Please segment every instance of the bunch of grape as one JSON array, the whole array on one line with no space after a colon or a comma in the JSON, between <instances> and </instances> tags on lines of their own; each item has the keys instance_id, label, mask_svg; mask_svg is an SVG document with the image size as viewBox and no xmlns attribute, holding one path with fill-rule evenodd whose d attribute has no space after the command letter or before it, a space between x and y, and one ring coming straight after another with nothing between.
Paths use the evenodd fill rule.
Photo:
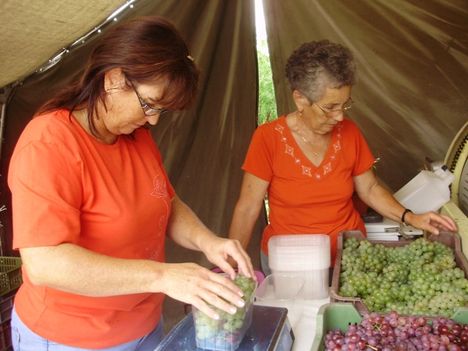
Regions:
<instances>
[{"instance_id":1,"label":"bunch of grape","mask_svg":"<svg viewBox=\"0 0 468 351\"><path fill-rule=\"evenodd\" d=\"M327 333L324 346L326 351L348 351L355 350L378 351L416 351L421 350L428 351L432 350L439 351L468 351L468 325L459 324L452 320L440 317L431 321L423 317L408 316L410 317L401 316L394 311L387 314L372 313L365 316L360 324L351 324L346 332L339 330L333 330Z\"/></svg>"},{"instance_id":2,"label":"bunch of grape","mask_svg":"<svg viewBox=\"0 0 468 351\"><path fill-rule=\"evenodd\" d=\"M235 278L234 283L243 291L244 295L243 298L245 302L245 306L241 308L237 307L236 313L232 315L224 312L224 318L225 322L223 327L225 331L233 332L242 328L244 324L244 320L246 315L247 309L249 309L253 299L253 295L256 285L255 281L253 279L240 275Z\"/></svg>"},{"instance_id":3,"label":"bunch of grape","mask_svg":"<svg viewBox=\"0 0 468 351\"><path fill-rule=\"evenodd\" d=\"M197 347L204 349L223 350L233 350L239 345L247 329L251 325L252 311L251 307L253 300L253 296L256 286L256 282L251 278L239 275L235 278L234 283L242 290L244 294L243 298L245 302L244 308L237 308L236 314L230 314L218 309L215 309L220 316L219 320L213 319L198 310L194 310L194 318Z\"/></svg>"},{"instance_id":4,"label":"bunch of grape","mask_svg":"<svg viewBox=\"0 0 468 351\"><path fill-rule=\"evenodd\" d=\"M362 299L368 309L373 312L384 312L395 311L402 314L414 314L432 316L452 316L458 307L468 306L468 282L461 269L457 268L453 252L450 248L438 242L431 241L421 238L401 247L387 247L381 244L374 244L366 240L358 240L354 238L348 238L344 243L341 266L339 295L346 297L357 297Z\"/></svg>"}]
</instances>

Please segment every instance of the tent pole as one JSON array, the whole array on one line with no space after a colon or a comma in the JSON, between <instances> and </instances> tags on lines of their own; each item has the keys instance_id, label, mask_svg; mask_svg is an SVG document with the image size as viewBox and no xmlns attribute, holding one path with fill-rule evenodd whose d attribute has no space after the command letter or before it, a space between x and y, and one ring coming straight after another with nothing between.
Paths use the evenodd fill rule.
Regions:
<instances>
[{"instance_id":1,"label":"tent pole","mask_svg":"<svg viewBox=\"0 0 468 351\"><path fill-rule=\"evenodd\" d=\"M5 126L6 111L6 107L12 92L12 86L6 86L0 89L0 102L1 106L0 125L0 160L2 156L2 154L3 138Z\"/></svg>"}]
</instances>

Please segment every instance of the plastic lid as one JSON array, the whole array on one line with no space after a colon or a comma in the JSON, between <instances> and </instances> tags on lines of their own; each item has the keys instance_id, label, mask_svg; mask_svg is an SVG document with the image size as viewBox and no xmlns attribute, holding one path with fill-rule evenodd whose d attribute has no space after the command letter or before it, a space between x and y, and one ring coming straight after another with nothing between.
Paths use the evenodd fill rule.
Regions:
<instances>
[{"instance_id":1,"label":"plastic lid","mask_svg":"<svg viewBox=\"0 0 468 351\"><path fill-rule=\"evenodd\" d=\"M296 270L300 271L321 269L330 267L330 240L328 235L322 234L291 234L289 235L278 235L271 237L268 243L269 253L269 265L271 269L290 271Z\"/></svg>"},{"instance_id":2,"label":"plastic lid","mask_svg":"<svg viewBox=\"0 0 468 351\"><path fill-rule=\"evenodd\" d=\"M303 246L320 246L324 244L329 243L329 236L325 234L285 234L283 235L276 235L272 236L269 240L269 246L296 246L300 245Z\"/></svg>"},{"instance_id":3,"label":"plastic lid","mask_svg":"<svg viewBox=\"0 0 468 351\"><path fill-rule=\"evenodd\" d=\"M286 259L272 260L269 257L269 266L272 271L312 271L325 269L330 267L330 258L320 257L309 257L308 259L300 260L294 260L287 261Z\"/></svg>"},{"instance_id":4,"label":"plastic lid","mask_svg":"<svg viewBox=\"0 0 468 351\"><path fill-rule=\"evenodd\" d=\"M321 253L323 248L330 248L330 240L328 235L320 234L295 234L293 235L276 235L270 238L268 244L269 254L292 252L291 253L311 252L315 251Z\"/></svg>"}]
</instances>

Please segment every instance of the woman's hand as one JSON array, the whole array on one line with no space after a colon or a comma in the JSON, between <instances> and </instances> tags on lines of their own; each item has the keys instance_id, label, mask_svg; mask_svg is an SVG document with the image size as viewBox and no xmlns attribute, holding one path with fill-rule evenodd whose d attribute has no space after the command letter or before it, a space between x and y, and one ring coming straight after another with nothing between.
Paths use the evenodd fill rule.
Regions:
<instances>
[{"instance_id":1,"label":"woman's hand","mask_svg":"<svg viewBox=\"0 0 468 351\"><path fill-rule=\"evenodd\" d=\"M401 221L401 216L404 210L404 208L393 196L388 190L381 185L371 169L366 172L358 176L354 177L355 188L360 198L369 206L385 217L397 221ZM433 234L439 234L440 230L447 231L457 231L456 223L450 217L433 212L429 212L421 214L416 214L409 212L404 216L405 223L417 228L427 231Z\"/></svg>"},{"instance_id":2,"label":"woman's hand","mask_svg":"<svg viewBox=\"0 0 468 351\"><path fill-rule=\"evenodd\" d=\"M228 239L216 236L212 236L204 244L201 249L209 261L217 266L231 277L231 279L234 279L236 275L236 271L228 261L232 260L236 262L238 271L243 275L251 278L256 279L253 267L250 258L238 240Z\"/></svg>"},{"instance_id":3,"label":"woman's hand","mask_svg":"<svg viewBox=\"0 0 468 351\"><path fill-rule=\"evenodd\" d=\"M241 289L234 284L228 277L213 272L205 268L193 263L182 263L178 264L166 264L162 273L162 280L157 284L161 284L161 291L174 299L191 304L212 318L219 319L219 315L214 311L212 306L232 314L236 313L236 307L243 307L245 303L242 299L243 294Z\"/></svg>"},{"instance_id":4,"label":"woman's hand","mask_svg":"<svg viewBox=\"0 0 468 351\"><path fill-rule=\"evenodd\" d=\"M216 265L225 272L234 280L236 273L233 267L229 264L228 259L231 258L236 262L240 273L248 277L255 279L254 271L249 257L238 240L222 238L218 236L206 227L186 204L175 195L172 204L172 212L168 228L168 234L174 241L183 247L203 252L210 262Z\"/></svg>"},{"instance_id":5,"label":"woman's hand","mask_svg":"<svg viewBox=\"0 0 468 351\"><path fill-rule=\"evenodd\" d=\"M451 231L456 232L457 228L455 223L450 217L433 212L429 212L421 214L416 214L408 212L405 217L405 222L415 227L429 232L433 234L438 234L442 231Z\"/></svg>"}]
</instances>

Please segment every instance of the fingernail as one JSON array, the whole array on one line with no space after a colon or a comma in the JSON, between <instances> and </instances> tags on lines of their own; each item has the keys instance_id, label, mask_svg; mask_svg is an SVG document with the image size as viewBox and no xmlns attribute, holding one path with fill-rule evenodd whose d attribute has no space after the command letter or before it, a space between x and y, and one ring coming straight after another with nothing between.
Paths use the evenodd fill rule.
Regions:
<instances>
[{"instance_id":1,"label":"fingernail","mask_svg":"<svg viewBox=\"0 0 468 351\"><path fill-rule=\"evenodd\" d=\"M242 300L238 300L236 304L237 306L241 308L245 306L245 302Z\"/></svg>"},{"instance_id":2,"label":"fingernail","mask_svg":"<svg viewBox=\"0 0 468 351\"><path fill-rule=\"evenodd\" d=\"M220 318L221 317L217 314L215 314L214 317L215 320L219 320Z\"/></svg>"},{"instance_id":3,"label":"fingernail","mask_svg":"<svg viewBox=\"0 0 468 351\"><path fill-rule=\"evenodd\" d=\"M237 310L235 307L231 307L229 312L232 314L234 314L238 311Z\"/></svg>"}]
</instances>

